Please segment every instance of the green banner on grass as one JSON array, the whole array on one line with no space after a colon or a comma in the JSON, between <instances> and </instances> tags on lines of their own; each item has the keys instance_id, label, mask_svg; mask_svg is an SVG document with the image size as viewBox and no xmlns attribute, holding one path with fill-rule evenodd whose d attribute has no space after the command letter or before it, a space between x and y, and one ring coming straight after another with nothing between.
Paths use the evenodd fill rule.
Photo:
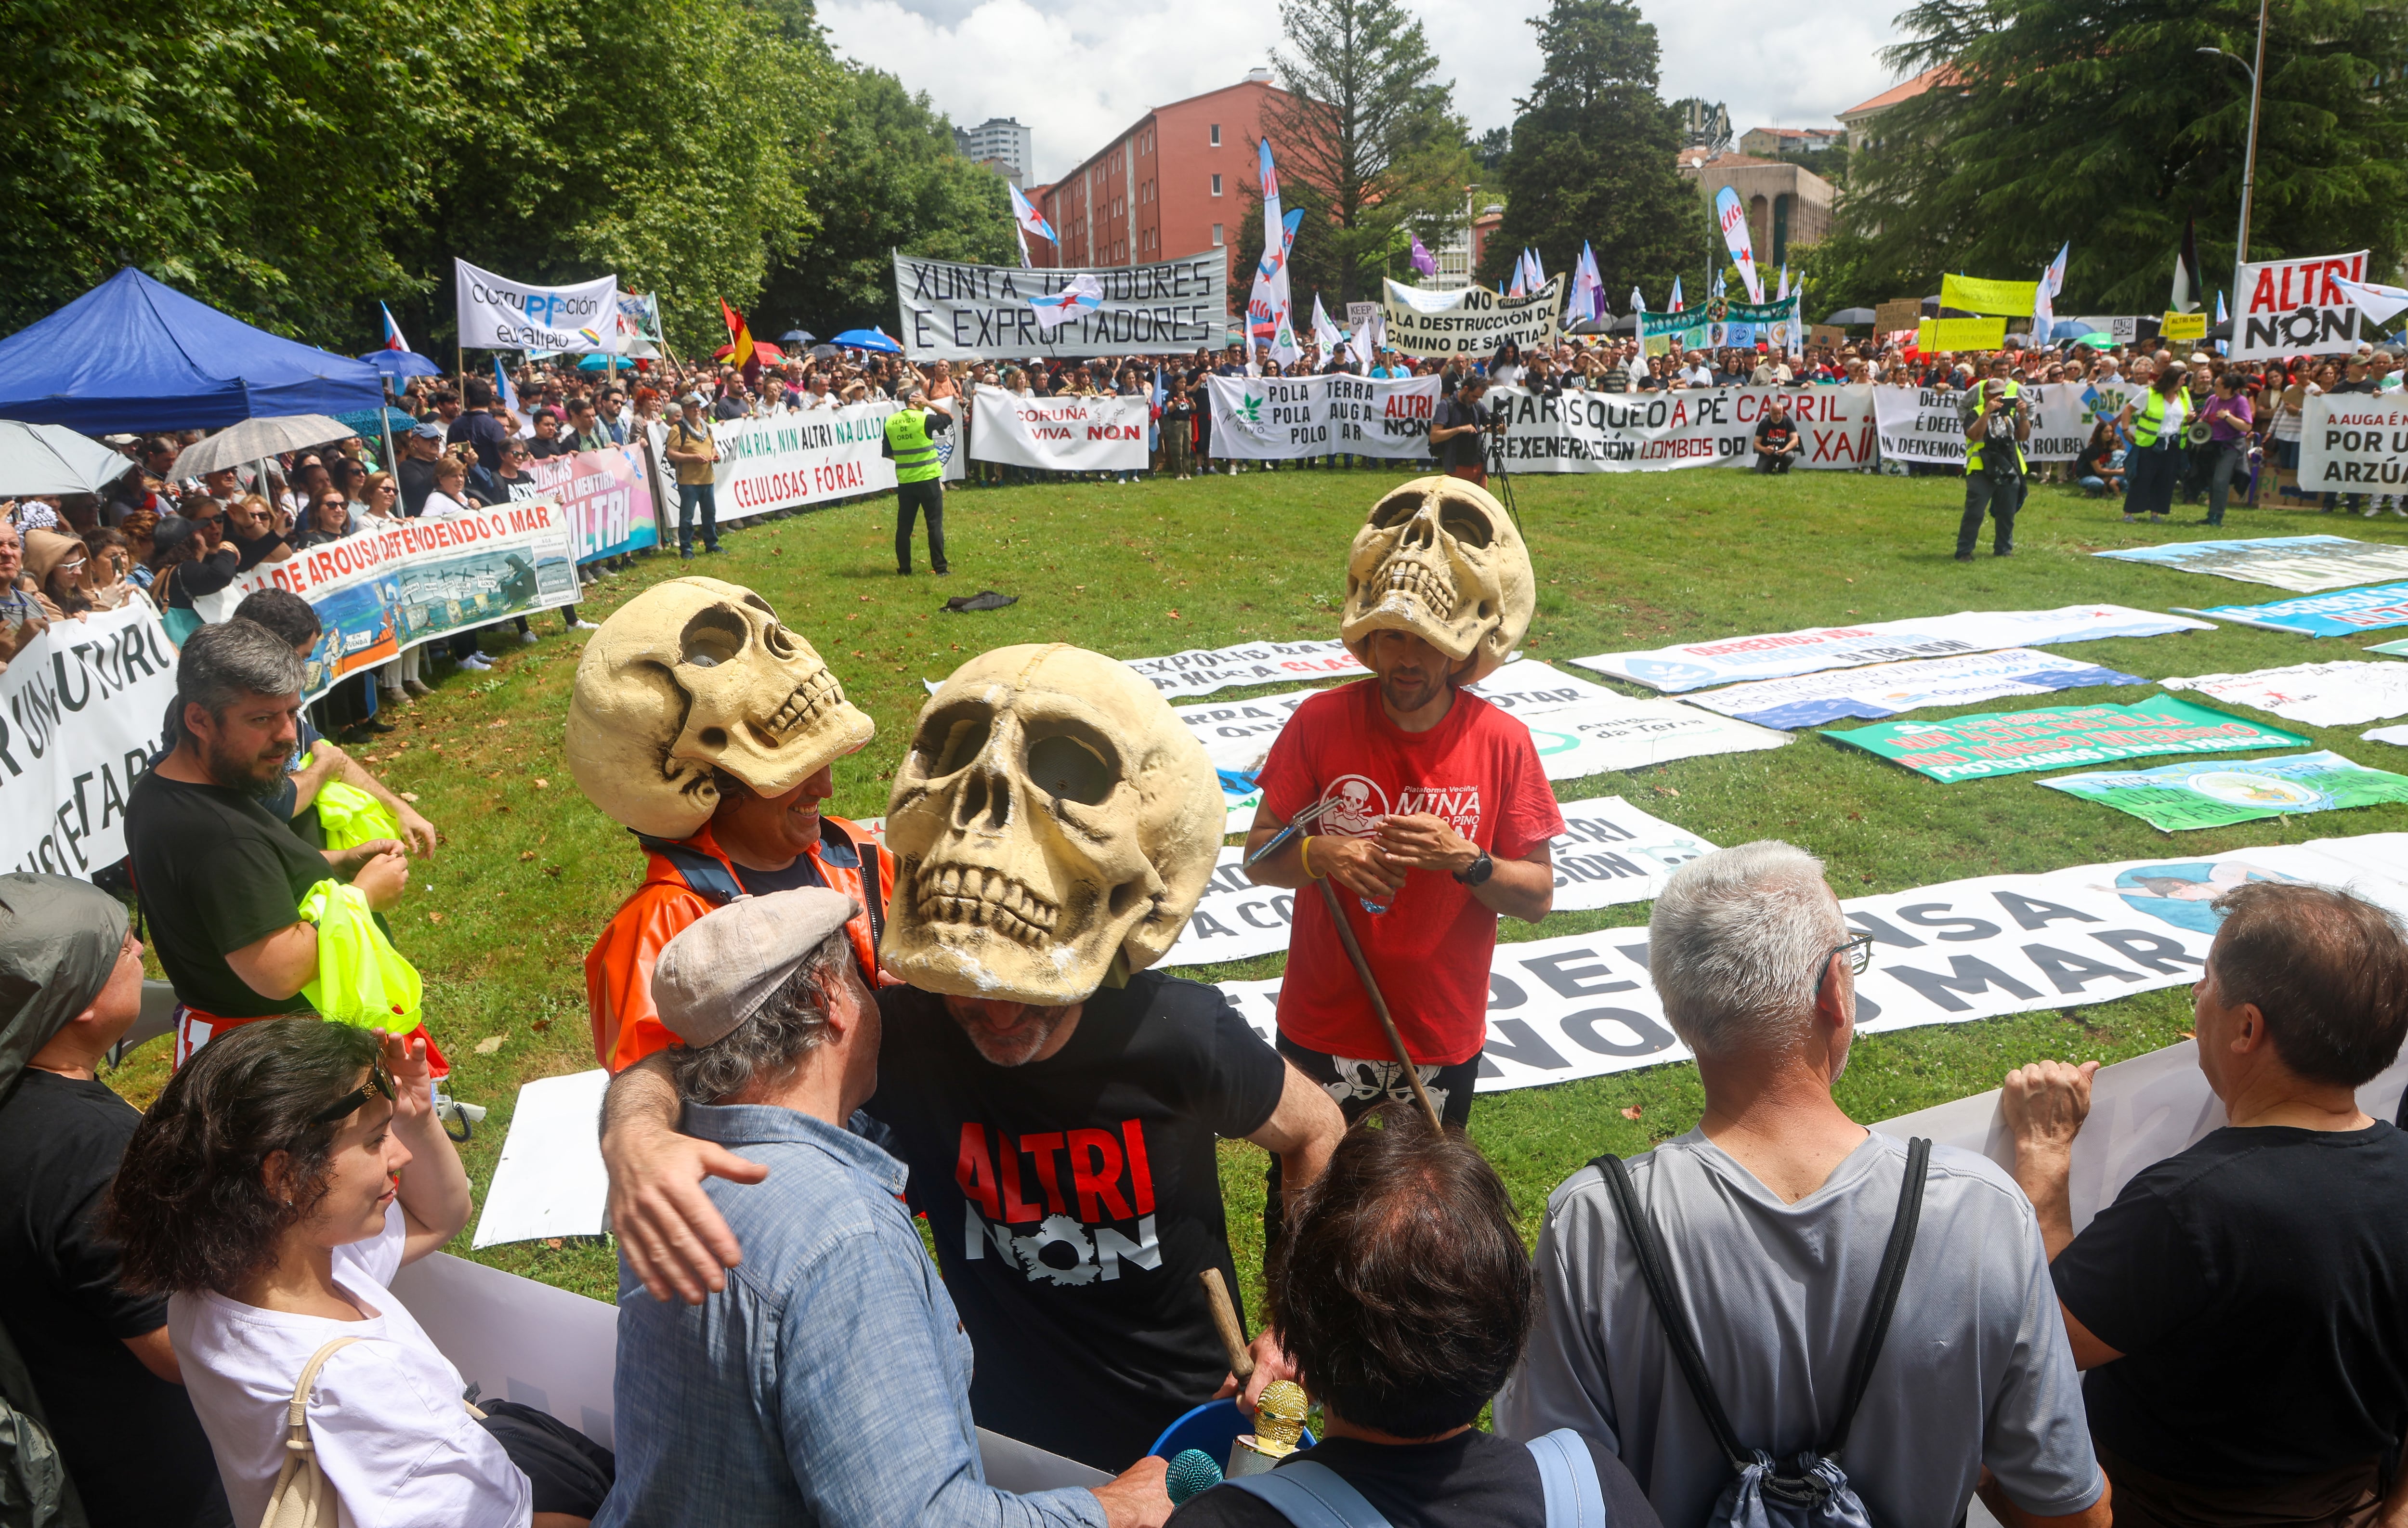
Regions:
<instances>
[{"instance_id":1,"label":"green banner on grass","mask_svg":"<svg viewBox=\"0 0 2408 1528\"><path fill-rule=\"evenodd\" d=\"M2330 751L2322 751L2282 758L2172 764L2143 771L2104 772L2059 777L2040 783L2141 818L2161 830L2175 831L2223 826L2263 819L2381 804L2408 802L2408 777L2362 766Z\"/></svg>"},{"instance_id":2,"label":"green banner on grass","mask_svg":"<svg viewBox=\"0 0 2408 1528\"><path fill-rule=\"evenodd\" d=\"M2229 714L2160 694L2139 702L1967 715L1943 720L1892 722L1854 729L1826 731L1822 735L1893 761L1937 780L1946 782L2171 753L2213 753L2306 744L2305 736L2254 724Z\"/></svg>"}]
</instances>

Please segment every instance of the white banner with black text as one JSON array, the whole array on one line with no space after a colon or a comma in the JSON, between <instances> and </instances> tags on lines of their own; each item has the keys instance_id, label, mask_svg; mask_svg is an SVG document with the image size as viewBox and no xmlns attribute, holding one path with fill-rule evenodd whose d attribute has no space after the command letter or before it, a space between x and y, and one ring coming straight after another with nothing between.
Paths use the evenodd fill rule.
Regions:
<instances>
[{"instance_id":1,"label":"white banner with black text","mask_svg":"<svg viewBox=\"0 0 2408 1528\"><path fill-rule=\"evenodd\" d=\"M13 657L0 676L0 863L10 870L84 878L124 858L124 804L134 780L161 744L161 729L175 693L177 654L150 604L139 597L119 609L55 622Z\"/></svg>"},{"instance_id":2,"label":"white banner with black text","mask_svg":"<svg viewBox=\"0 0 2408 1528\"><path fill-rule=\"evenodd\" d=\"M1285 460L1340 453L1381 458L1417 458L1429 455L1427 437L1440 396L1440 378L1434 376L1390 378L1331 375L1287 378L1226 377L1210 375L1211 436L1208 453L1215 458Z\"/></svg>"},{"instance_id":3,"label":"white banner with black text","mask_svg":"<svg viewBox=\"0 0 2408 1528\"><path fill-rule=\"evenodd\" d=\"M1226 321L1227 263L1224 250L1142 265L1031 269L971 264L894 254L893 261L899 312L898 336L908 356L916 361L1188 353L1221 344ZM1060 293L1079 275L1092 276L1102 290L1100 304L1048 329L1039 328L1032 300Z\"/></svg>"},{"instance_id":4,"label":"white banner with black text","mask_svg":"<svg viewBox=\"0 0 2408 1528\"><path fill-rule=\"evenodd\" d=\"M1054 471L1139 471L1149 466L1148 439L1152 406L1146 396L1076 395L1024 398L999 388L979 385L974 397L971 458L1027 468Z\"/></svg>"},{"instance_id":5,"label":"white banner with black text","mask_svg":"<svg viewBox=\"0 0 2408 1528\"><path fill-rule=\"evenodd\" d=\"M1657 471L1691 467L1755 465L1757 449L1756 429L1780 407L1799 438L1794 466L1806 469L1856 469L1870 464L1873 448L1872 388L1861 385L1799 388L1744 387L1619 393L1570 391L1545 397L1513 387L1492 389L1485 400L1501 414L1504 429L1491 457L1508 472L1550 473Z\"/></svg>"}]
</instances>

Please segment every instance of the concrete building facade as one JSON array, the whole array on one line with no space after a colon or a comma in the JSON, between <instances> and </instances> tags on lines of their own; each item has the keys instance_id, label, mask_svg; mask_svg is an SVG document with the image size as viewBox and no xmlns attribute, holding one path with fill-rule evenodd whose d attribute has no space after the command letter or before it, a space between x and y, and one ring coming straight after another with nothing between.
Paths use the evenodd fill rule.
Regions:
<instances>
[{"instance_id":1,"label":"concrete building facade","mask_svg":"<svg viewBox=\"0 0 2408 1528\"><path fill-rule=\"evenodd\" d=\"M1794 249L1828 238L1833 226L1834 186L1799 165L1732 151L1717 154L1693 149L1682 150L1677 161L1680 172L1698 185L1701 195L1710 205L1725 186L1732 187L1746 208L1757 265L1770 269L1794 258Z\"/></svg>"},{"instance_id":2,"label":"concrete building facade","mask_svg":"<svg viewBox=\"0 0 2408 1528\"><path fill-rule=\"evenodd\" d=\"M964 156L987 167L1008 179L1012 185L1024 187L1034 167L1032 129L1012 119L990 119L974 128L953 128L956 150Z\"/></svg>"}]
</instances>

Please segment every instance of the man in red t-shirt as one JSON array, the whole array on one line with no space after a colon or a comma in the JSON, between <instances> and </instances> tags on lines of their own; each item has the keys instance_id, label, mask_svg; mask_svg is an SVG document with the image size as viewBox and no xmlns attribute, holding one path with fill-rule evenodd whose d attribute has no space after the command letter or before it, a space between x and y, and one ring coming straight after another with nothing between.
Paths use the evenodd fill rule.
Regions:
<instances>
[{"instance_id":1,"label":"man in red t-shirt","mask_svg":"<svg viewBox=\"0 0 2408 1528\"><path fill-rule=\"evenodd\" d=\"M1566 828L1526 725L1466 691L1477 660L1452 661L1414 632L1388 628L1371 633L1360 654L1375 677L1322 693L1301 704L1272 747L1259 776L1264 796L1247 843L1252 853L1313 801L1336 802L1302 836L1250 870L1256 883L1299 888L1328 878L1425 1085L1448 1122L1468 1121L1485 1027L1490 964L1500 913L1535 922L1551 910L1554 882L1549 841ZM1384 1099L1411 1101L1412 1093L1316 888L1297 894L1287 964L1278 1001L1279 1050L1331 1093L1350 1121ZM1273 1163L1265 1230L1275 1240L1280 1229L1278 1165Z\"/></svg>"}]
</instances>

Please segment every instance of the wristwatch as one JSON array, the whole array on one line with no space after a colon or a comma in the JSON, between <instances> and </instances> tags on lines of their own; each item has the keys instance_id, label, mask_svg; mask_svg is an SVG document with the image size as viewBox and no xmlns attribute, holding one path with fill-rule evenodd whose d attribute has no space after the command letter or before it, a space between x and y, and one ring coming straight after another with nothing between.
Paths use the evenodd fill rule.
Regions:
<instances>
[{"instance_id":1,"label":"wristwatch","mask_svg":"<svg viewBox=\"0 0 2408 1528\"><path fill-rule=\"evenodd\" d=\"M1453 873L1453 879L1468 887L1476 888L1484 884L1492 877L1495 863L1488 851L1483 850L1476 860L1464 869Z\"/></svg>"}]
</instances>

